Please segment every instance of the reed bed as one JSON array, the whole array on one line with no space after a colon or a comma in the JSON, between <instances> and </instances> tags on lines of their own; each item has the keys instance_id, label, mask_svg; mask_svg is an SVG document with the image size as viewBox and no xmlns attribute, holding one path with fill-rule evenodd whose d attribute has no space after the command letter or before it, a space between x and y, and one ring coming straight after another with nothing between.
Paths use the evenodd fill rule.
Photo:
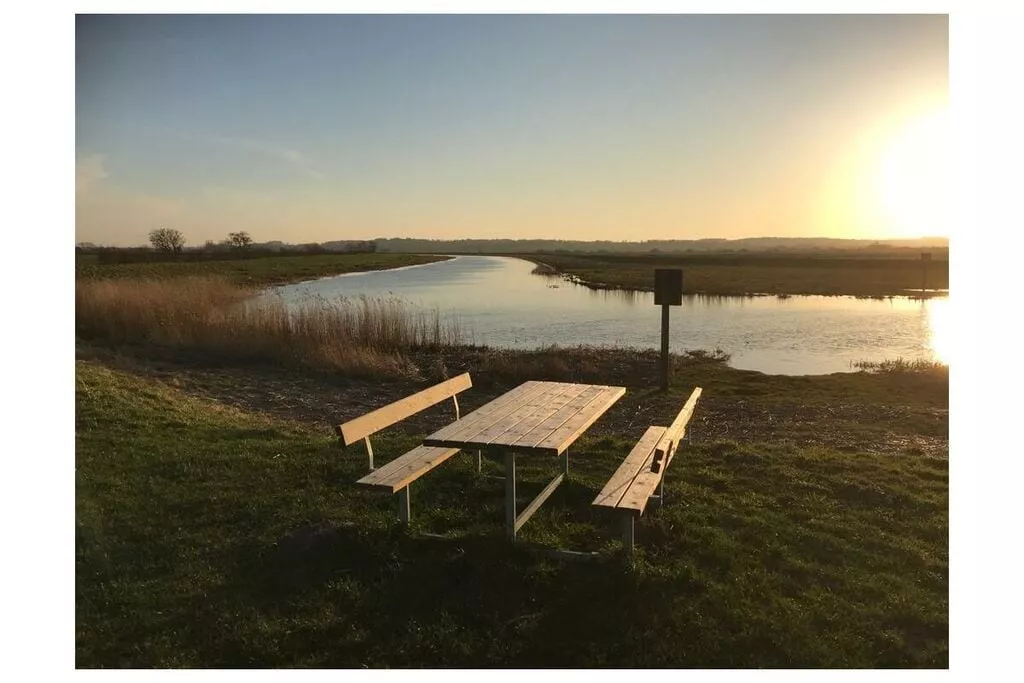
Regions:
<instances>
[{"instance_id":1,"label":"reed bed","mask_svg":"<svg viewBox=\"0 0 1024 683\"><path fill-rule=\"evenodd\" d=\"M409 375L418 372L407 354L413 351L461 344L463 336L456 322L443 319L438 311L417 311L408 302L395 298L324 299L310 297L290 306L279 296L262 294L222 277L189 277L172 280L111 280L79 281L76 288L76 332L80 338L108 343L168 347L191 350L243 360L324 367L356 375Z\"/></svg>"},{"instance_id":2,"label":"reed bed","mask_svg":"<svg viewBox=\"0 0 1024 683\"><path fill-rule=\"evenodd\" d=\"M876 362L872 361L855 361L852 366L863 372L879 374L918 374L923 373L948 374L948 365L939 361L924 359L916 359L910 360L901 357L894 359L890 359Z\"/></svg>"}]
</instances>

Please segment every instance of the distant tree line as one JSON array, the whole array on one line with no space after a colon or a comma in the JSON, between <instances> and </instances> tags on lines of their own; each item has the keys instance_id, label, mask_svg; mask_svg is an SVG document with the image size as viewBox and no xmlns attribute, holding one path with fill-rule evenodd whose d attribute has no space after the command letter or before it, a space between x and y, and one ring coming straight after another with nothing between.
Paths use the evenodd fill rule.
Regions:
<instances>
[{"instance_id":1,"label":"distant tree line","mask_svg":"<svg viewBox=\"0 0 1024 683\"><path fill-rule=\"evenodd\" d=\"M247 231L230 232L226 238L220 241L208 240L200 247L187 247L185 237L180 231L167 228L158 228L149 233L150 247L112 247L83 242L76 244L76 253L96 255L98 263L160 262L178 260L191 262L261 258L285 255L310 255L340 253L371 253L377 250L373 241L336 241L324 243L287 244L279 241L256 244Z\"/></svg>"}]
</instances>

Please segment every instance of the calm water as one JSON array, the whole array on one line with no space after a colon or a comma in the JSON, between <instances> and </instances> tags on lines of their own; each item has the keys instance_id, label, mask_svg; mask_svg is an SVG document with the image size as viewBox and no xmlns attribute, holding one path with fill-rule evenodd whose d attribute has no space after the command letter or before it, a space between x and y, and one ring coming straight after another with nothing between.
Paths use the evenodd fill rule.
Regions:
<instances>
[{"instance_id":1,"label":"calm water","mask_svg":"<svg viewBox=\"0 0 1024 683\"><path fill-rule=\"evenodd\" d=\"M533 264L519 259L461 255L449 261L401 269L346 275L276 288L288 303L310 295L327 297L396 296L427 309L439 309L444 317L456 318L473 343L516 348L582 344L660 348L660 307L653 305L653 294L593 290L558 279L532 275ZM733 367L777 374L817 374L851 371L853 361L902 358L948 360L945 347L948 298L916 301L905 298L862 300L849 297L794 296L784 299L773 297L715 297L697 295L684 297L683 306L671 308L671 348L676 351L719 348L731 354Z\"/></svg>"}]
</instances>

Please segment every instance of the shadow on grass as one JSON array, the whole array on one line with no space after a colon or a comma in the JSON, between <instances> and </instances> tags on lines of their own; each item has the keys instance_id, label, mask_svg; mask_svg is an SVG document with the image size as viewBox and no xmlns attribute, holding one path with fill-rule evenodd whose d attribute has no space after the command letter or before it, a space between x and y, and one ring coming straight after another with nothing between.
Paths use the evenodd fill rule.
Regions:
<instances>
[{"instance_id":1,"label":"shadow on grass","mask_svg":"<svg viewBox=\"0 0 1024 683\"><path fill-rule=\"evenodd\" d=\"M396 526L374 535L353 526L313 523L293 529L272 546L250 549L215 600L241 603L263 616L303 623L278 642L279 652L265 647L242 627L202 658L214 666L286 666L302 662L318 666L361 667L631 666L643 662L653 612L658 612L667 588L658 580L640 581L622 554L611 554L589 562L541 558L534 549L511 545L498 535L446 539L418 537ZM308 606L326 602L333 604L331 619L317 623L302 615ZM674 635L696 637L699 624ZM681 596L678 580L671 589L676 599ZM209 640L196 632L194 642Z\"/></svg>"}]
</instances>

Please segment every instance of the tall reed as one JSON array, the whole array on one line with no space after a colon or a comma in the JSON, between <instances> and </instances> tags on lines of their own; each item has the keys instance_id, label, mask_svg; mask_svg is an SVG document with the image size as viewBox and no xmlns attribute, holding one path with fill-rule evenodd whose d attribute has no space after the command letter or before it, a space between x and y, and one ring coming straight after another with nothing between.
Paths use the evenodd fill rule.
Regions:
<instances>
[{"instance_id":1,"label":"tall reed","mask_svg":"<svg viewBox=\"0 0 1024 683\"><path fill-rule=\"evenodd\" d=\"M76 332L80 338L111 343L173 347L229 355L237 359L337 368L354 375L408 374L416 371L407 352L417 349L459 344L463 337L457 324L443 319L438 311L421 312L398 298L323 299L311 297L289 307L279 296L262 295L222 278L192 277L169 280L114 280L78 281L76 288Z\"/></svg>"}]
</instances>

